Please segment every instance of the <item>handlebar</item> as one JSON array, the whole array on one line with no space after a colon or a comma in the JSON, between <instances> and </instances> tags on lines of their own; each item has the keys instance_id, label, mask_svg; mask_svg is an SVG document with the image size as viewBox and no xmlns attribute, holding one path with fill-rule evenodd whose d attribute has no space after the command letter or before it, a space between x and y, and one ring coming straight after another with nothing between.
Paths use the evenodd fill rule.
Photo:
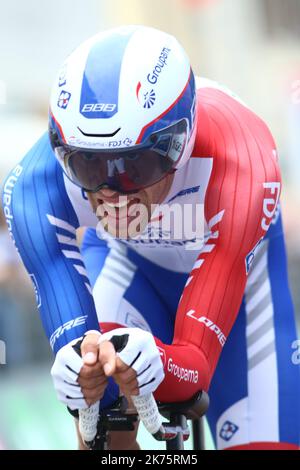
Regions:
<instances>
[{"instance_id":1,"label":"handlebar","mask_svg":"<svg viewBox=\"0 0 300 470\"><path fill-rule=\"evenodd\" d=\"M162 421L162 417L159 412L157 404L152 394L148 394L144 396L135 396L131 397L138 414L148 432L154 436L158 440L162 440L166 433ZM79 410L79 431L85 443L90 446L96 436L100 402L99 401L85 409Z\"/></svg>"},{"instance_id":2,"label":"handlebar","mask_svg":"<svg viewBox=\"0 0 300 470\"><path fill-rule=\"evenodd\" d=\"M81 435L83 440L88 446L92 443L96 436L100 402L98 401L92 405L88 409L79 409L79 431Z\"/></svg>"},{"instance_id":3,"label":"handlebar","mask_svg":"<svg viewBox=\"0 0 300 470\"><path fill-rule=\"evenodd\" d=\"M157 403L152 394L131 397L140 418L148 432L157 440L162 441L169 441L175 439L180 433L183 441L187 440L189 436L189 429L186 423L186 419L181 420L182 417L189 419L197 419L204 415L209 405L209 398L206 392L201 391L188 401L179 403ZM93 444L97 434L97 427L99 412L99 401L85 410L79 410L79 429L83 439L89 448L93 448ZM124 416L125 430L128 422L125 418L125 409L120 411ZM161 414L171 422L169 423L163 423ZM116 414L115 417L110 416L110 420L116 419ZM119 422L120 413L117 418ZM129 421L134 421L134 418Z\"/></svg>"}]
</instances>

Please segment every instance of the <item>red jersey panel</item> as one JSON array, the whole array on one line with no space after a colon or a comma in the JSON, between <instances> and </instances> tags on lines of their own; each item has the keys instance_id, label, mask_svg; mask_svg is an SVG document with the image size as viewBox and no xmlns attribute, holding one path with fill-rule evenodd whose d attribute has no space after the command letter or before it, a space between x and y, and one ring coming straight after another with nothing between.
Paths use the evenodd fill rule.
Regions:
<instances>
[{"instance_id":1,"label":"red jersey panel","mask_svg":"<svg viewBox=\"0 0 300 470\"><path fill-rule=\"evenodd\" d=\"M275 143L271 134L264 122L249 109L231 96L218 89L210 88L203 88L198 91L198 131L192 158L213 158L213 167L205 198L205 219L210 222L210 238L204 246L190 274L178 307L173 344L165 345L157 340L165 367L166 378L155 393L156 398L162 401L180 401L187 400L200 389L208 390L218 359L238 313L243 297L247 274L247 257L263 237L268 229L275 211L280 194L281 182Z\"/></svg>"}]
</instances>

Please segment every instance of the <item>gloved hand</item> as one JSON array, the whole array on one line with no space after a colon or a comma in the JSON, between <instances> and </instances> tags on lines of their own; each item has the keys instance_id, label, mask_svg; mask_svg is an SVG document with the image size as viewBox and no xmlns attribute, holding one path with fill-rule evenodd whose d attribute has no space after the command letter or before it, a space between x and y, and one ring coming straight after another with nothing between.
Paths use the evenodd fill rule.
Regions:
<instances>
[{"instance_id":1,"label":"gloved hand","mask_svg":"<svg viewBox=\"0 0 300 470\"><path fill-rule=\"evenodd\" d=\"M153 335L150 333L138 328L119 328L103 334L99 339L100 347L104 341L109 340L112 342L117 352L115 373L113 373L113 378L124 394L128 396L137 395L144 395L155 391L165 376L159 351L156 345Z\"/></svg>"},{"instance_id":2,"label":"gloved hand","mask_svg":"<svg viewBox=\"0 0 300 470\"><path fill-rule=\"evenodd\" d=\"M89 331L84 336L69 343L58 351L51 372L58 399L72 410L85 408L101 399L103 395L108 382L107 377L114 373L116 360L113 345L108 341L104 341L99 345L100 332L94 331Z\"/></svg>"}]
</instances>

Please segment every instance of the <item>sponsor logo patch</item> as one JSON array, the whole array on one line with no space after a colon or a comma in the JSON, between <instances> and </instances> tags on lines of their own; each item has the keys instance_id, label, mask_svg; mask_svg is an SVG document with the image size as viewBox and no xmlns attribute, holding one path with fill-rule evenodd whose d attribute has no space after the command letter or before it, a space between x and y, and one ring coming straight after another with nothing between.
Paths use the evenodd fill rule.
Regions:
<instances>
[{"instance_id":1,"label":"sponsor logo patch","mask_svg":"<svg viewBox=\"0 0 300 470\"><path fill-rule=\"evenodd\" d=\"M179 366L173 362L172 358L171 357L168 361L167 367L167 371L179 379L179 382L183 381L185 382L198 383L199 376L197 370L187 369Z\"/></svg>"},{"instance_id":2,"label":"sponsor logo patch","mask_svg":"<svg viewBox=\"0 0 300 470\"><path fill-rule=\"evenodd\" d=\"M14 188L20 176L23 171L23 166L17 165L13 170L5 182L3 190L3 210L9 232L14 244L15 244L17 251L18 249L15 242L13 232L13 221L14 219L11 206L12 204L12 196Z\"/></svg>"},{"instance_id":3,"label":"sponsor logo patch","mask_svg":"<svg viewBox=\"0 0 300 470\"><path fill-rule=\"evenodd\" d=\"M228 441L231 439L232 439L233 435L238 431L239 427L233 423L227 420L228 421L225 421L220 431L219 435L223 440Z\"/></svg>"},{"instance_id":4,"label":"sponsor logo patch","mask_svg":"<svg viewBox=\"0 0 300 470\"><path fill-rule=\"evenodd\" d=\"M162 50L155 66L151 73L148 74L147 77L148 82L152 84L156 84L162 72L167 65L167 60L169 55L171 51L171 49L164 47Z\"/></svg>"},{"instance_id":5,"label":"sponsor logo patch","mask_svg":"<svg viewBox=\"0 0 300 470\"><path fill-rule=\"evenodd\" d=\"M176 198L181 197L187 195L188 195L199 192L200 188L200 186L194 186L196 187L189 188L182 190L170 199L168 202L169 203L176 199Z\"/></svg>"},{"instance_id":6,"label":"sponsor logo patch","mask_svg":"<svg viewBox=\"0 0 300 470\"><path fill-rule=\"evenodd\" d=\"M153 89L146 91L142 91L141 82L139 82L137 86L136 93L139 103L146 109L150 109L154 104L156 100L156 95Z\"/></svg>"},{"instance_id":7,"label":"sponsor logo patch","mask_svg":"<svg viewBox=\"0 0 300 470\"><path fill-rule=\"evenodd\" d=\"M258 248L261 244L264 238L263 236L257 243L250 253L246 256L245 262L246 266L246 274L248 274L252 265Z\"/></svg>"},{"instance_id":8,"label":"sponsor logo patch","mask_svg":"<svg viewBox=\"0 0 300 470\"><path fill-rule=\"evenodd\" d=\"M194 317L195 311L196 310L190 310L187 312L187 316L197 321L197 322L202 323L213 332L215 333L222 347L223 347L225 343L227 338L226 337L223 333L220 328L209 319L204 316L200 316L199 318L195 316Z\"/></svg>"},{"instance_id":9,"label":"sponsor logo patch","mask_svg":"<svg viewBox=\"0 0 300 470\"><path fill-rule=\"evenodd\" d=\"M264 231L268 230L272 222L273 216L274 216L279 199L281 188L281 182L269 182L263 184L263 188L269 192L268 197L265 197L263 203L263 210L264 216L261 223L261 226Z\"/></svg>"},{"instance_id":10,"label":"sponsor logo patch","mask_svg":"<svg viewBox=\"0 0 300 470\"><path fill-rule=\"evenodd\" d=\"M163 366L165 369L166 363L166 355L165 350L159 347L158 348L160 355L160 357L162 361Z\"/></svg>"},{"instance_id":11,"label":"sponsor logo patch","mask_svg":"<svg viewBox=\"0 0 300 470\"><path fill-rule=\"evenodd\" d=\"M60 336L61 336L67 331L75 327L85 324L86 320L88 317L86 314L85 316L81 316L71 320L65 323L56 329L53 333L50 338L50 343L52 350L54 347L55 343Z\"/></svg>"},{"instance_id":12,"label":"sponsor logo patch","mask_svg":"<svg viewBox=\"0 0 300 470\"><path fill-rule=\"evenodd\" d=\"M66 91L62 90L59 96L58 102L57 103L58 107L63 108L61 109L66 109L68 106L69 102L71 98L71 93L70 93Z\"/></svg>"},{"instance_id":13,"label":"sponsor logo patch","mask_svg":"<svg viewBox=\"0 0 300 470\"><path fill-rule=\"evenodd\" d=\"M87 103L85 104L84 104L81 110L81 113L92 113L103 112L107 112L107 113L115 111L117 105L113 103Z\"/></svg>"},{"instance_id":14,"label":"sponsor logo patch","mask_svg":"<svg viewBox=\"0 0 300 470\"><path fill-rule=\"evenodd\" d=\"M59 81L58 86L61 87L65 85L66 85L66 77L67 69L66 64L62 69L59 76Z\"/></svg>"}]
</instances>

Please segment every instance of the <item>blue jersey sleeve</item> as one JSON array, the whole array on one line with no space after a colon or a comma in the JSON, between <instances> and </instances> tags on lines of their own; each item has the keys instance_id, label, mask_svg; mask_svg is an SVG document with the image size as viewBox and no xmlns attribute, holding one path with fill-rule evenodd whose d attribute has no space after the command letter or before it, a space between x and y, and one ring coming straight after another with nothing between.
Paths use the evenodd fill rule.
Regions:
<instances>
[{"instance_id":1,"label":"blue jersey sleeve","mask_svg":"<svg viewBox=\"0 0 300 470\"><path fill-rule=\"evenodd\" d=\"M76 229L79 225L77 216L67 194L64 183L63 172L52 151L47 134L45 134L8 176L3 186L3 208L8 227L20 255L34 285L38 307L41 315L43 325L50 342L51 346L55 353L63 346L72 340L80 336L89 329L99 329L98 322L90 285L80 252L76 242Z\"/></svg>"}]
</instances>

